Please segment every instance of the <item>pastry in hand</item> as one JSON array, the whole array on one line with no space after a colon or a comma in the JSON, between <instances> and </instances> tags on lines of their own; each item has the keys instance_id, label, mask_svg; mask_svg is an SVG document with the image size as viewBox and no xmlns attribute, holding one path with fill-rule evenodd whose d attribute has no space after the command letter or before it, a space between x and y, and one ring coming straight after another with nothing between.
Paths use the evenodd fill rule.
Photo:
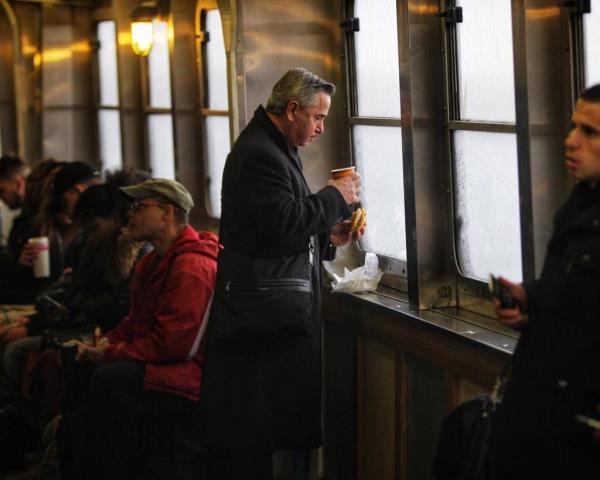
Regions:
<instances>
[{"instance_id":1,"label":"pastry in hand","mask_svg":"<svg viewBox=\"0 0 600 480\"><path fill-rule=\"evenodd\" d=\"M351 232L355 232L361 229L365 225L366 221L366 210L362 208L357 208L354 212L351 219Z\"/></svg>"}]
</instances>

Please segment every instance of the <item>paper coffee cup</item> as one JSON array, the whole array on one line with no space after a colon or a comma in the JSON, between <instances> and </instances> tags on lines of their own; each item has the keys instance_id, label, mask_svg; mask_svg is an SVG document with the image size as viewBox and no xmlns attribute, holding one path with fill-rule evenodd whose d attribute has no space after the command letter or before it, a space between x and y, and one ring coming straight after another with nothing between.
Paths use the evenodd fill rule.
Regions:
<instances>
[{"instance_id":1,"label":"paper coffee cup","mask_svg":"<svg viewBox=\"0 0 600 480\"><path fill-rule=\"evenodd\" d=\"M347 167L336 169L331 170L331 176L334 180L335 179L341 178L352 174L355 170L355 166L349 166L351 167Z\"/></svg>"},{"instance_id":2,"label":"paper coffee cup","mask_svg":"<svg viewBox=\"0 0 600 480\"><path fill-rule=\"evenodd\" d=\"M48 237L35 237L28 239L28 244L32 244L34 246L34 250L37 252L37 256L33 263L34 278L46 278L50 276L49 242Z\"/></svg>"}]
</instances>

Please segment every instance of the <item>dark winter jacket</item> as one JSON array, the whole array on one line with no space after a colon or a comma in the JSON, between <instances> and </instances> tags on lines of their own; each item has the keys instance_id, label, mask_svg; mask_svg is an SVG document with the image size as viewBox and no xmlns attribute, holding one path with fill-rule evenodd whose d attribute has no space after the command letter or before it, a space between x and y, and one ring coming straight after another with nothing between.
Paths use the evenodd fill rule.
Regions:
<instances>
[{"instance_id":1,"label":"dark winter jacket","mask_svg":"<svg viewBox=\"0 0 600 480\"><path fill-rule=\"evenodd\" d=\"M296 149L288 144L284 136L274 125L263 108L259 107L251 121L235 143L225 165L222 189L222 212L219 239L227 251L253 258L275 258L291 256L305 252L312 236L315 247L314 266L312 270L312 313L307 332L282 334L277 337L221 338L217 333L222 319L216 314L211 316L208 331L207 360L201 400L204 428L201 434L205 443L218 447L247 450L265 450L315 447L321 444L321 336L319 282L320 253L328 243L328 232L333 225L352 214L338 190L329 186L312 195L303 176L301 163ZM290 315L289 307L279 313L282 319ZM224 292L219 290L214 297L216 302Z\"/></svg>"},{"instance_id":2,"label":"dark winter jacket","mask_svg":"<svg viewBox=\"0 0 600 480\"><path fill-rule=\"evenodd\" d=\"M108 335L109 345L106 351L106 361L133 361L145 364L144 388L148 390L159 390L181 395L192 400L198 400L202 375L205 348L203 334L206 327L204 320L214 290L218 244L216 236L208 232L197 232L186 225L175 242L162 257L155 251L145 256L136 267L129 314Z\"/></svg>"},{"instance_id":3,"label":"dark winter jacket","mask_svg":"<svg viewBox=\"0 0 600 480\"><path fill-rule=\"evenodd\" d=\"M128 236L118 235L117 237L100 245L85 243L80 252L78 261L69 280L55 283L42 293L42 298L36 302L41 313L32 317L28 327L28 335L38 335L49 329L56 331L87 328L92 330L98 325L104 333L111 330L128 312L134 265L142 247L141 243L132 241ZM63 315L43 299L46 294L66 307L67 315Z\"/></svg>"},{"instance_id":4,"label":"dark winter jacket","mask_svg":"<svg viewBox=\"0 0 600 480\"><path fill-rule=\"evenodd\" d=\"M514 355L513 375L505 394L498 416L494 440L495 461L507 467L512 464L524 476L516 478L558 478L600 478L600 446L592 438L591 429L575 422L575 414L597 416L600 398L600 186L593 187L586 183L579 183L574 189L568 201L558 210L541 277L536 281L526 286L528 300L529 318Z\"/></svg>"}]
</instances>

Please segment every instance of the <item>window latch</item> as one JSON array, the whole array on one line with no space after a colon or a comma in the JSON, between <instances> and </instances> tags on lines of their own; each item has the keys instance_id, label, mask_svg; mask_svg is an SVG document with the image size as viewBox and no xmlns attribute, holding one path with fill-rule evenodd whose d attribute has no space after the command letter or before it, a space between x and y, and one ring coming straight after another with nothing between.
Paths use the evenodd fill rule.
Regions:
<instances>
[{"instance_id":1,"label":"window latch","mask_svg":"<svg viewBox=\"0 0 600 480\"><path fill-rule=\"evenodd\" d=\"M454 6L452 7L446 7L439 15L440 17L445 19L445 24L455 24L463 22L463 18L462 7L458 6Z\"/></svg>"},{"instance_id":2,"label":"window latch","mask_svg":"<svg viewBox=\"0 0 600 480\"><path fill-rule=\"evenodd\" d=\"M92 40L90 40L89 43L91 50L97 52L100 50L101 44L100 40L94 39Z\"/></svg>"},{"instance_id":3,"label":"window latch","mask_svg":"<svg viewBox=\"0 0 600 480\"><path fill-rule=\"evenodd\" d=\"M340 25L347 33L351 33L360 31L360 27L359 18L357 17L349 17L341 22Z\"/></svg>"},{"instance_id":4,"label":"window latch","mask_svg":"<svg viewBox=\"0 0 600 480\"><path fill-rule=\"evenodd\" d=\"M579 14L587 14L591 12L591 0L563 0L563 7L571 9L572 13Z\"/></svg>"},{"instance_id":5,"label":"window latch","mask_svg":"<svg viewBox=\"0 0 600 480\"><path fill-rule=\"evenodd\" d=\"M206 31L200 31L197 35L197 37L201 43L205 43L209 41L210 41L210 32Z\"/></svg>"}]
</instances>

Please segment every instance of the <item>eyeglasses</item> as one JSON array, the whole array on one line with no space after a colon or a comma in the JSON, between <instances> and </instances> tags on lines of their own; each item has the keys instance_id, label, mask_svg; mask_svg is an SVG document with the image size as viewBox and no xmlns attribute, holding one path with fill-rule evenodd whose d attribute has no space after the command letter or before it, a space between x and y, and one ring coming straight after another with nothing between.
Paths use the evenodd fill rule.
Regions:
<instances>
[{"instance_id":1,"label":"eyeglasses","mask_svg":"<svg viewBox=\"0 0 600 480\"><path fill-rule=\"evenodd\" d=\"M137 201L133 201L129 208L131 210L135 212L138 212L145 208L153 206L160 208L165 208L167 205L162 204L154 202L146 202L135 200Z\"/></svg>"}]
</instances>

